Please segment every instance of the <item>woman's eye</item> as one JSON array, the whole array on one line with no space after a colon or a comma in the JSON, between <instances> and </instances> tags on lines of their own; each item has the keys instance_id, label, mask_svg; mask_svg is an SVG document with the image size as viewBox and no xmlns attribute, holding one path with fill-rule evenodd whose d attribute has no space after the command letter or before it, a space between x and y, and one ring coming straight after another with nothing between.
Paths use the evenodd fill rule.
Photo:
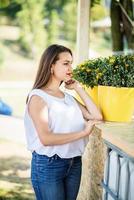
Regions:
<instances>
[{"instance_id":1,"label":"woman's eye","mask_svg":"<svg viewBox=\"0 0 134 200\"><path fill-rule=\"evenodd\" d=\"M64 63L64 65L68 65L68 63Z\"/></svg>"}]
</instances>

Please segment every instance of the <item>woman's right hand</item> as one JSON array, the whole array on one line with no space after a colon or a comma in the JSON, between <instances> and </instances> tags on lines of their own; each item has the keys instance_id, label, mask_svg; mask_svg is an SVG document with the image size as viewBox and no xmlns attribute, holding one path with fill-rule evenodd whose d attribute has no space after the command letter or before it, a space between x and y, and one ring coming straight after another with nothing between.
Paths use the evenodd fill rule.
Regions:
<instances>
[{"instance_id":1,"label":"woman's right hand","mask_svg":"<svg viewBox=\"0 0 134 200\"><path fill-rule=\"evenodd\" d=\"M99 124L103 122L99 120L88 120L90 121L86 121L85 126L85 127L84 131L86 135L90 135L91 131L95 125L95 124Z\"/></svg>"}]
</instances>

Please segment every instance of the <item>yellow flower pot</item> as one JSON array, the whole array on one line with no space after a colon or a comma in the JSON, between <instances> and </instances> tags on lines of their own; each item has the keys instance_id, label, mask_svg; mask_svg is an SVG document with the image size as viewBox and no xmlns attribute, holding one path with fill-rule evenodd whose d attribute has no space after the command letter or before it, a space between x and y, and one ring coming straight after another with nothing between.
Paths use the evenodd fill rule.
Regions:
<instances>
[{"instance_id":1,"label":"yellow flower pot","mask_svg":"<svg viewBox=\"0 0 134 200\"><path fill-rule=\"evenodd\" d=\"M104 120L108 121L123 122L130 122L134 113L134 88L130 88L124 87L120 88L108 86L98 86L98 102L101 110L103 114Z\"/></svg>"},{"instance_id":2,"label":"yellow flower pot","mask_svg":"<svg viewBox=\"0 0 134 200\"><path fill-rule=\"evenodd\" d=\"M83 86L85 90L89 95L97 106L98 106L98 87L96 86L92 88L90 87ZM76 98L79 102L80 101L83 105L84 104L82 100L78 94L77 93Z\"/></svg>"}]
</instances>

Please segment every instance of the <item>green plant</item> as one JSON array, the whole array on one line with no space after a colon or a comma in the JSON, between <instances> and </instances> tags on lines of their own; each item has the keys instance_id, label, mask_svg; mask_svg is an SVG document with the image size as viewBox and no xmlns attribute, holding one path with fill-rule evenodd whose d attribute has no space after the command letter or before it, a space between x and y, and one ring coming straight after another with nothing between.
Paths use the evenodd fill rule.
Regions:
<instances>
[{"instance_id":1,"label":"green plant","mask_svg":"<svg viewBox=\"0 0 134 200\"><path fill-rule=\"evenodd\" d=\"M103 65L99 66L101 67L102 75L100 79L98 80L98 84L101 85L109 86L120 87L134 87L134 55L114 55L108 58L104 58L103 61Z\"/></svg>"},{"instance_id":2,"label":"green plant","mask_svg":"<svg viewBox=\"0 0 134 200\"><path fill-rule=\"evenodd\" d=\"M91 60L88 60L78 65L73 71L73 77L84 85L91 88L98 85L112 86L119 87L134 87L134 55L114 55L107 58L99 58Z\"/></svg>"},{"instance_id":3,"label":"green plant","mask_svg":"<svg viewBox=\"0 0 134 200\"><path fill-rule=\"evenodd\" d=\"M101 69L100 67L102 64L102 60L101 58L97 58L99 59L88 60L78 65L73 71L73 77L84 85L85 85L88 87L94 88L93 87L98 85L98 81L102 75Z\"/></svg>"}]
</instances>

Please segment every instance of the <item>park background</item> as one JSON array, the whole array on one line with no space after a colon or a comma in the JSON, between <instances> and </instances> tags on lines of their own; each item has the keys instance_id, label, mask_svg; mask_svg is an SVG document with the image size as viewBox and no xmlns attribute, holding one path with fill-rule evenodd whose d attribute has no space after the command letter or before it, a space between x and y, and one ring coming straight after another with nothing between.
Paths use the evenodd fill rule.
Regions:
<instances>
[{"instance_id":1,"label":"park background","mask_svg":"<svg viewBox=\"0 0 134 200\"><path fill-rule=\"evenodd\" d=\"M13 111L13 116L18 120L23 118L26 97L32 86L38 66L40 57L44 49L49 45L54 43L64 45L72 49L74 57L73 67L76 68L76 53L77 19L77 7L78 1L74 0L27 0L29 1L21 0L0 0L0 98L12 107ZM29 172L29 160L30 156L27 152L24 145L24 139L22 135L18 136L15 132L17 130L10 129L14 136L12 140L8 138L1 137L0 142L0 147L1 151L0 155L1 159L0 170L0 199L33 199L33 193L28 180ZM93 58L110 56L115 52L119 54L126 54L134 51L134 39L129 33L130 41L127 37L123 36L119 44L119 40L121 34L118 30L112 29L111 22L117 21L116 17L117 13L113 13L114 9L110 6L116 6L116 0L91 0L90 14L89 35L90 40L89 47L89 59ZM130 4L126 9L129 17L133 20L134 5L134 1L128 0L124 0L124 4ZM7 126L3 119L0 125ZM23 132L22 124L20 124L19 131ZM17 137L22 137L22 141L18 142ZM13 124L9 119L9 127ZM117 34L113 36L113 31ZM22 154L23 159L19 159ZM20 151L16 152L19 147Z\"/></svg>"}]
</instances>

